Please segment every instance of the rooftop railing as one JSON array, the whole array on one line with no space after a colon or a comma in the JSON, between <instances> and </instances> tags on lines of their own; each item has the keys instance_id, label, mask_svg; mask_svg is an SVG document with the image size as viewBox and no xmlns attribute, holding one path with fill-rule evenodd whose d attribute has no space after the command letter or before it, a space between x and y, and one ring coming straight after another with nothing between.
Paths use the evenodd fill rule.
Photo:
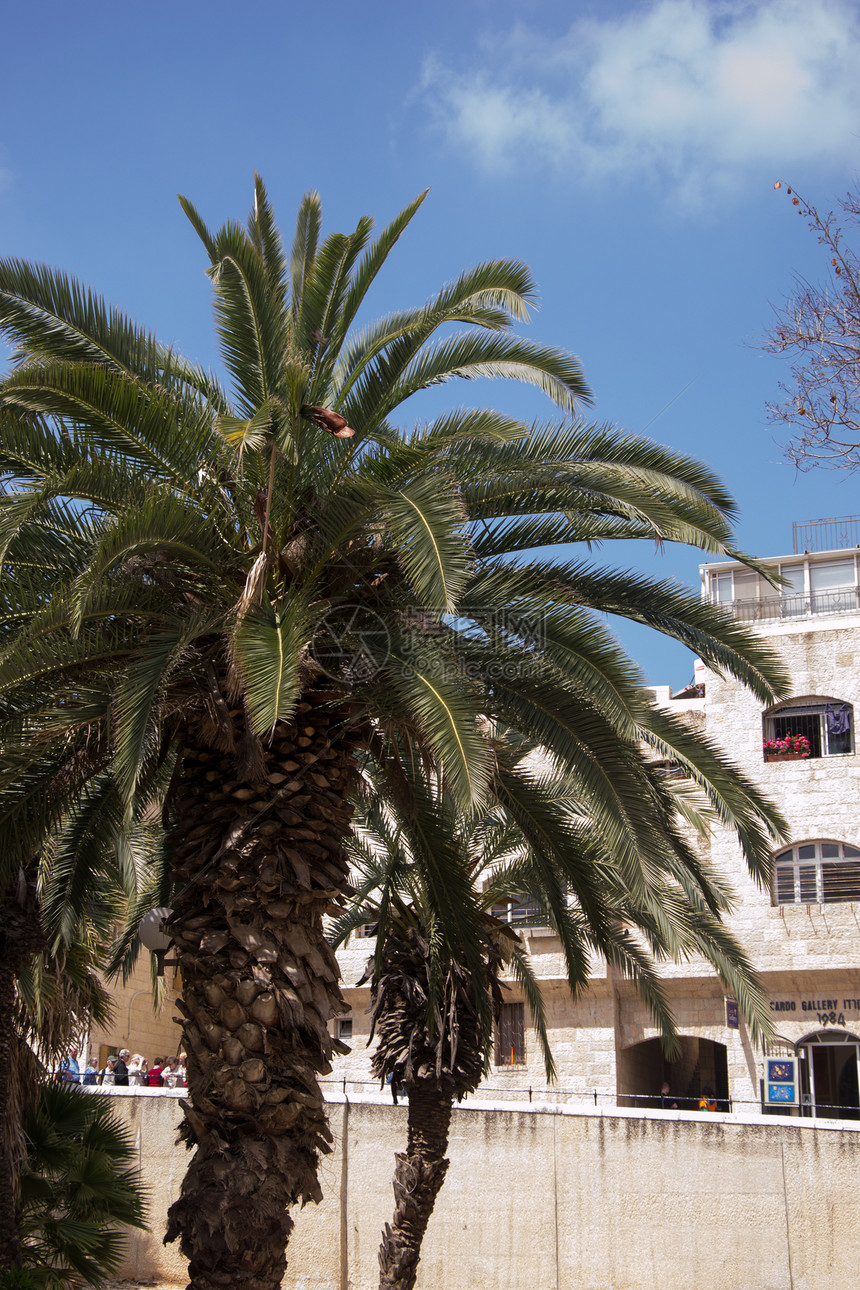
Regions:
<instances>
[{"instance_id":1,"label":"rooftop railing","mask_svg":"<svg viewBox=\"0 0 860 1290\"><path fill-rule=\"evenodd\" d=\"M850 516L815 520L806 522L793 522L793 549L795 554L831 550L844 549L860 545L860 516Z\"/></svg>"}]
</instances>

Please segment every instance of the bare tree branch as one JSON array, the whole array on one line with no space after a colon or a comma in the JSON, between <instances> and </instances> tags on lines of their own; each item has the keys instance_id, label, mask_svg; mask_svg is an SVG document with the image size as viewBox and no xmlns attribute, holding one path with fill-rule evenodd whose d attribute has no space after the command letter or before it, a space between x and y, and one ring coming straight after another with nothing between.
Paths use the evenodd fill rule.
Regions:
<instances>
[{"instance_id":1,"label":"bare tree branch","mask_svg":"<svg viewBox=\"0 0 860 1290\"><path fill-rule=\"evenodd\" d=\"M860 469L860 259L846 236L860 225L860 187L856 186L839 201L840 215L831 211L824 216L788 186L787 191L797 212L804 216L829 258L829 277L823 285L814 285L798 277L795 292L775 311L776 325L766 333L762 348L769 353L787 356L790 362L790 381L780 383L783 400L766 404L771 423L787 427L792 434L783 446L788 459L803 471L822 466L853 471Z\"/></svg>"}]
</instances>

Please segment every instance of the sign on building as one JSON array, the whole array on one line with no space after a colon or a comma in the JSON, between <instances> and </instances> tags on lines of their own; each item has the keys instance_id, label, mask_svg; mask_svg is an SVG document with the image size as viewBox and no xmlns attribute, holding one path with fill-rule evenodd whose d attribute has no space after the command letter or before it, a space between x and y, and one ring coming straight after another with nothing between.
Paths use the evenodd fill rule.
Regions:
<instances>
[{"instance_id":1,"label":"sign on building","mask_svg":"<svg viewBox=\"0 0 860 1290\"><path fill-rule=\"evenodd\" d=\"M765 1104L772 1106L795 1106L799 1104L797 1070L797 1059L793 1057L767 1058L764 1085Z\"/></svg>"}]
</instances>

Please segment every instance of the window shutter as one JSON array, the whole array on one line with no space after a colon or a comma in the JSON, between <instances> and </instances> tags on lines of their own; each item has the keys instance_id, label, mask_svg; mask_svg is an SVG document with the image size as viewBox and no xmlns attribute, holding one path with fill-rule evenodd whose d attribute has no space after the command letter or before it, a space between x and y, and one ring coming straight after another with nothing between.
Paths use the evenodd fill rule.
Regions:
<instances>
[{"instance_id":1,"label":"window shutter","mask_svg":"<svg viewBox=\"0 0 860 1290\"><path fill-rule=\"evenodd\" d=\"M496 1029L495 1044L495 1063L498 1067L525 1064L525 1044L524 1005L520 1003L502 1004Z\"/></svg>"}]
</instances>

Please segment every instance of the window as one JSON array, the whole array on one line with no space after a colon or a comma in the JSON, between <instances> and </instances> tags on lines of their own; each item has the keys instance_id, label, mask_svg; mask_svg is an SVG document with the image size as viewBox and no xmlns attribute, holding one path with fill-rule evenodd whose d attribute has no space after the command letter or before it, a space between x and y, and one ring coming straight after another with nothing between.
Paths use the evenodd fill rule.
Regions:
<instances>
[{"instance_id":1,"label":"window","mask_svg":"<svg viewBox=\"0 0 860 1290\"><path fill-rule=\"evenodd\" d=\"M354 934L357 939L373 939L376 935L377 925L376 921L358 925L355 929Z\"/></svg>"},{"instance_id":2,"label":"window","mask_svg":"<svg viewBox=\"0 0 860 1290\"><path fill-rule=\"evenodd\" d=\"M690 778L688 769L675 760L656 760L649 763L650 767L658 773L668 779L686 779Z\"/></svg>"},{"instance_id":3,"label":"window","mask_svg":"<svg viewBox=\"0 0 860 1290\"><path fill-rule=\"evenodd\" d=\"M814 556L798 557L785 561L768 561L768 568L782 577L783 585L775 587L757 573L744 568L718 568L710 570L708 593L710 600L732 609L736 616L747 621L764 621L856 611L860 605L860 592L858 588L858 571L854 554L847 554L841 559L818 559Z\"/></svg>"},{"instance_id":4,"label":"window","mask_svg":"<svg viewBox=\"0 0 860 1290\"><path fill-rule=\"evenodd\" d=\"M511 1066L525 1064L524 1004L520 1003L502 1004L496 1027L495 1038L495 1066Z\"/></svg>"},{"instance_id":5,"label":"window","mask_svg":"<svg viewBox=\"0 0 860 1290\"><path fill-rule=\"evenodd\" d=\"M515 927L531 929L539 925L546 926L546 914L540 905L524 893L511 897L492 906L491 911L492 916Z\"/></svg>"},{"instance_id":6,"label":"window","mask_svg":"<svg viewBox=\"0 0 860 1290\"><path fill-rule=\"evenodd\" d=\"M351 1039L353 1032L353 1022L351 1017L346 1017L338 1020L337 1025L339 1039L344 1040Z\"/></svg>"},{"instance_id":7,"label":"window","mask_svg":"<svg viewBox=\"0 0 860 1290\"><path fill-rule=\"evenodd\" d=\"M841 611L857 608L856 581L853 558L847 560L813 564L810 567L811 613L816 614Z\"/></svg>"},{"instance_id":8,"label":"window","mask_svg":"<svg viewBox=\"0 0 860 1290\"><path fill-rule=\"evenodd\" d=\"M860 900L860 849L846 844L827 841L815 841L798 844L776 856L774 886L774 903L778 905L791 904L833 903Z\"/></svg>"},{"instance_id":9,"label":"window","mask_svg":"<svg viewBox=\"0 0 860 1290\"><path fill-rule=\"evenodd\" d=\"M811 700L807 702L782 707L764 717L764 735L766 739L784 739L788 734L805 736L810 742L810 759L853 752L853 710L851 705L837 700Z\"/></svg>"}]
</instances>

